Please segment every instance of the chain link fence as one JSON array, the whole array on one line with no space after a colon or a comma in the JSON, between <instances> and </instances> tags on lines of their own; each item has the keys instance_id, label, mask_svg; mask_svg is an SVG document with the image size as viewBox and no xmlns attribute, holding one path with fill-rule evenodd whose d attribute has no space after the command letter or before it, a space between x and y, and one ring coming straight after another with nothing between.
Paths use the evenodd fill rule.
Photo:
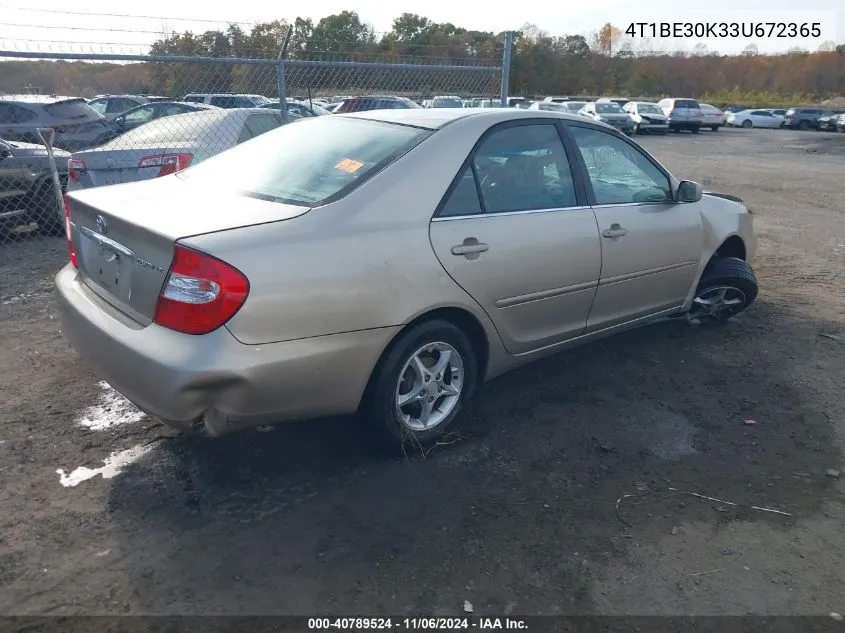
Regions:
<instances>
[{"instance_id":1,"label":"chain link fence","mask_svg":"<svg viewBox=\"0 0 845 633\"><path fill-rule=\"evenodd\" d=\"M54 158L63 192L157 178L189 167L265 132L307 117L330 116L333 110L345 111L384 108L427 107L438 96L448 106L470 105L473 99L498 104L507 93L502 89L510 56L503 53L501 66L484 65L477 60L443 63L428 59L255 59L0 51L0 75L6 66L22 77L20 94L0 93L0 245L30 239L34 247L45 238L64 235L64 206L57 192L43 135L52 129ZM62 85L44 85L44 63L64 64Z\"/></svg>"}]
</instances>

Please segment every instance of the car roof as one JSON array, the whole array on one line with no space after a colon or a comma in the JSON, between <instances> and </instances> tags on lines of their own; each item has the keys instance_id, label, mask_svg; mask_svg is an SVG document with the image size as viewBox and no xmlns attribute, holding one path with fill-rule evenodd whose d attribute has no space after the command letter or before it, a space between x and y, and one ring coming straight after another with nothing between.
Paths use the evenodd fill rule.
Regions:
<instances>
[{"instance_id":1,"label":"car roof","mask_svg":"<svg viewBox=\"0 0 845 633\"><path fill-rule=\"evenodd\" d=\"M491 124L513 120L539 118L565 119L573 121L583 122L584 118L577 115L555 111L527 110L511 108L450 108L428 109L390 109L338 114L332 115L395 123L429 129L438 129L452 122L469 117L485 117L490 120Z\"/></svg>"},{"instance_id":2,"label":"car roof","mask_svg":"<svg viewBox=\"0 0 845 633\"><path fill-rule=\"evenodd\" d=\"M80 97L50 95L4 94L6 95L0 95L0 101L4 101L35 104L51 104L66 101L86 101Z\"/></svg>"}]
</instances>

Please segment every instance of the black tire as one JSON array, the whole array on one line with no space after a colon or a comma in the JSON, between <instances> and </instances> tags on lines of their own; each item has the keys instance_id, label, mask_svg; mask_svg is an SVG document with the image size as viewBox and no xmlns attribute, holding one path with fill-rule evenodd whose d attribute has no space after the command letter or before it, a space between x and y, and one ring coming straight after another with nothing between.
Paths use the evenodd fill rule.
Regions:
<instances>
[{"instance_id":1,"label":"black tire","mask_svg":"<svg viewBox=\"0 0 845 633\"><path fill-rule=\"evenodd\" d=\"M64 234L65 227L59 216L60 210L59 203L56 197L53 183L49 181L41 184L32 197L27 216L28 221L37 223L42 233L55 236Z\"/></svg>"},{"instance_id":2,"label":"black tire","mask_svg":"<svg viewBox=\"0 0 845 633\"><path fill-rule=\"evenodd\" d=\"M741 127L746 128L751 128L753 124L751 120L747 119L742 122Z\"/></svg>"},{"instance_id":3,"label":"black tire","mask_svg":"<svg viewBox=\"0 0 845 633\"><path fill-rule=\"evenodd\" d=\"M809 123L806 121L801 121L798 125L798 129L802 131L805 131L809 129Z\"/></svg>"},{"instance_id":4,"label":"black tire","mask_svg":"<svg viewBox=\"0 0 845 633\"><path fill-rule=\"evenodd\" d=\"M436 319L419 323L411 328L394 341L375 369L368 385L360 413L377 433L382 441L405 450L429 446L454 428L459 413L473 393L478 380L478 362L471 341L461 329L450 321ZM416 352L427 344L440 342L451 346L458 354L463 365L463 385L455 405L446 417L433 428L425 430L412 429L401 421L397 411L396 397L399 392L400 374Z\"/></svg>"},{"instance_id":5,"label":"black tire","mask_svg":"<svg viewBox=\"0 0 845 633\"><path fill-rule=\"evenodd\" d=\"M700 128L698 126L691 128L691 132L694 134L698 134L700 132Z\"/></svg>"},{"instance_id":6,"label":"black tire","mask_svg":"<svg viewBox=\"0 0 845 633\"><path fill-rule=\"evenodd\" d=\"M750 265L742 259L729 257L712 259L705 269L696 289L694 302L691 311L691 316L699 318L702 323L715 324L722 324L743 311L754 302L758 293L758 283L755 275ZM702 296L706 298L708 292L716 293L722 288L727 288L737 292L729 292L731 298L739 298L741 294L742 303L725 309L716 314L704 314L698 302Z\"/></svg>"},{"instance_id":7,"label":"black tire","mask_svg":"<svg viewBox=\"0 0 845 633\"><path fill-rule=\"evenodd\" d=\"M720 127L719 125L713 125L715 126L711 126L711 130L714 132L718 132Z\"/></svg>"}]
</instances>

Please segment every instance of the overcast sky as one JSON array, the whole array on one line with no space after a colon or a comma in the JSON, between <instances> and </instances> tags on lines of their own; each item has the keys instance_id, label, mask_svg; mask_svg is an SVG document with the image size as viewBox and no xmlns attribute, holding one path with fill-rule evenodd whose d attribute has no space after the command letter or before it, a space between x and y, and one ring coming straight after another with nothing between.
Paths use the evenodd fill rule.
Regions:
<instances>
[{"instance_id":1,"label":"overcast sky","mask_svg":"<svg viewBox=\"0 0 845 633\"><path fill-rule=\"evenodd\" d=\"M437 22L450 22L467 28L499 32L532 23L553 35L588 34L609 21L624 30L630 22L784 22L802 24L820 23L821 36L817 38L771 38L683 39L661 40L656 47L667 50L691 49L701 41L712 51L735 54L752 42L763 52L784 52L793 46L815 51L825 39L845 44L845 2L841 0L817 0L805 9L795 9L802 4L791 0L711 0L707 2L687 3L670 0L629 1L595 0L579 3L503 0L489 1L482 4L449 0L428 0L423 3L410 0L319 0L297 3L216 3L211 0L182 0L172 3L122 3L111 0L87 0L83 3L69 3L65 0L39 0L32 2L17 0L0 0L0 49L35 50L60 52L87 50L123 52L142 52L164 29L201 31L225 27L224 23L195 20L198 15L205 20L238 21L247 29L250 23L279 19L293 20L297 15L315 20L346 9L355 11L378 32L389 31L393 18L404 12L419 13ZM29 11L26 7L64 12L111 13L153 16L149 18L85 16ZM678 7L683 4L706 6L706 10L693 12Z\"/></svg>"}]
</instances>

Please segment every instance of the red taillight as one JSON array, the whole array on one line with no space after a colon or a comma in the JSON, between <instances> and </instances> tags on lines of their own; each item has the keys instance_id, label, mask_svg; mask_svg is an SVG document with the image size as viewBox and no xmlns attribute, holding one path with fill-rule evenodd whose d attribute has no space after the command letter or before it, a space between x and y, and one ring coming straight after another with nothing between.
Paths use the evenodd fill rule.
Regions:
<instances>
[{"instance_id":1,"label":"red taillight","mask_svg":"<svg viewBox=\"0 0 845 633\"><path fill-rule=\"evenodd\" d=\"M204 253L176 244L173 261L158 300L154 320L157 324L179 332L199 335L211 332L226 323L243 305L249 292L249 281L240 271L220 260Z\"/></svg>"},{"instance_id":2,"label":"red taillight","mask_svg":"<svg viewBox=\"0 0 845 633\"><path fill-rule=\"evenodd\" d=\"M178 172L190 166L193 156L191 153L177 153L173 154L164 154L145 156L139 161L138 168L147 168L160 167L157 177L161 177Z\"/></svg>"},{"instance_id":3,"label":"red taillight","mask_svg":"<svg viewBox=\"0 0 845 633\"><path fill-rule=\"evenodd\" d=\"M65 222L66 236L70 260L73 265L78 268L78 260L72 240L70 213L70 205L67 196L64 196L65 218Z\"/></svg>"},{"instance_id":4,"label":"red taillight","mask_svg":"<svg viewBox=\"0 0 845 633\"><path fill-rule=\"evenodd\" d=\"M79 181L81 174L86 171L87 168L84 160L72 158L68 160L68 178L72 181Z\"/></svg>"}]
</instances>

